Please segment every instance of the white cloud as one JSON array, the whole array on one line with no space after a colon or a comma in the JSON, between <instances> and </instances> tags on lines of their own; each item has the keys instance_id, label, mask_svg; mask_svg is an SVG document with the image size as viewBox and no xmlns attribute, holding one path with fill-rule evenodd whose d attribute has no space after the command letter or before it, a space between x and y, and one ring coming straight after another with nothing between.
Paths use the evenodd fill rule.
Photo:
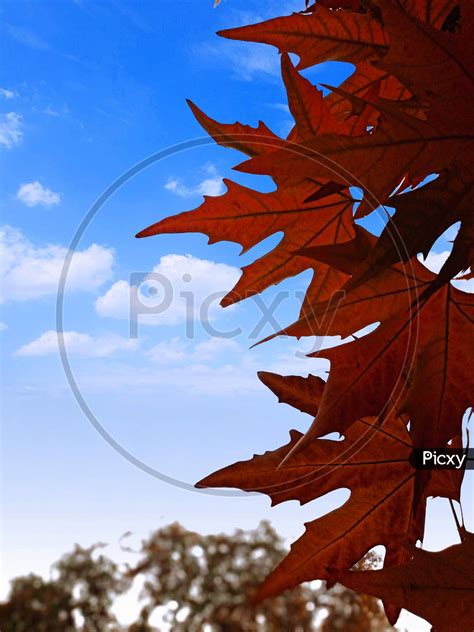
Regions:
<instances>
[{"instance_id":1,"label":"white cloud","mask_svg":"<svg viewBox=\"0 0 474 632\"><path fill-rule=\"evenodd\" d=\"M4 322L0 322L0 332L5 331L8 327L8 325Z\"/></svg>"},{"instance_id":2,"label":"white cloud","mask_svg":"<svg viewBox=\"0 0 474 632\"><path fill-rule=\"evenodd\" d=\"M59 350L58 343L58 336L62 336L68 354L86 358L96 358L109 356L118 351L128 351L136 349L139 341L114 335L94 337L86 333L81 333L73 331L65 332L61 334L53 330L45 331L38 339L22 346L16 353L17 356L44 356L57 354Z\"/></svg>"},{"instance_id":3,"label":"white cloud","mask_svg":"<svg viewBox=\"0 0 474 632\"><path fill-rule=\"evenodd\" d=\"M474 278L470 278L472 279L464 280L455 280L453 281L453 285L458 289L467 293L474 293Z\"/></svg>"},{"instance_id":4,"label":"white cloud","mask_svg":"<svg viewBox=\"0 0 474 632\"><path fill-rule=\"evenodd\" d=\"M50 105L49 105L42 110L43 115L44 114L52 117L56 117L65 116L69 114L69 108L67 104L65 104L59 108L55 108Z\"/></svg>"},{"instance_id":5,"label":"white cloud","mask_svg":"<svg viewBox=\"0 0 474 632\"><path fill-rule=\"evenodd\" d=\"M451 251L436 252L430 251L425 259L423 259L422 254L418 255L419 261L425 265L430 270L435 273L438 273L448 258L451 253ZM452 282L455 287L462 291L469 293L474 293L474 279L464 280L454 279Z\"/></svg>"},{"instance_id":6,"label":"white cloud","mask_svg":"<svg viewBox=\"0 0 474 632\"><path fill-rule=\"evenodd\" d=\"M2 145L8 149L10 149L21 141L23 135L22 128L22 117L18 114L14 112L9 112L0 116L0 145Z\"/></svg>"},{"instance_id":7,"label":"white cloud","mask_svg":"<svg viewBox=\"0 0 474 632\"><path fill-rule=\"evenodd\" d=\"M184 361L187 363L201 363L214 361L224 354L228 355L242 350L239 344L234 340L214 337L192 346L190 342L178 337L174 337L169 340L162 341L150 349L146 354L150 360L159 364L176 364Z\"/></svg>"},{"instance_id":8,"label":"white cloud","mask_svg":"<svg viewBox=\"0 0 474 632\"><path fill-rule=\"evenodd\" d=\"M159 263L141 283L137 281L131 284L125 280L121 280L113 284L106 293L97 299L95 305L97 313L101 316L129 320L131 316L134 320L138 317L141 323L153 325L175 325L188 320L201 320L205 321L218 316L224 310L219 307L220 298L234 286L240 275L239 270L226 264L201 259L188 255L169 254L162 257Z\"/></svg>"},{"instance_id":9,"label":"white cloud","mask_svg":"<svg viewBox=\"0 0 474 632\"><path fill-rule=\"evenodd\" d=\"M451 225L436 241L425 259L421 253L418 254L418 260L430 270L435 273L439 272L452 252L453 244L458 234L461 224L459 221ZM452 282L455 287L462 291L470 293L474 293L474 279L464 280L454 279ZM458 275L463 276L463 272Z\"/></svg>"},{"instance_id":10,"label":"white cloud","mask_svg":"<svg viewBox=\"0 0 474 632\"><path fill-rule=\"evenodd\" d=\"M95 304L96 312L101 316L127 320L130 316L131 308L134 296L134 292L127 280L121 280L116 282L107 290L105 294L97 298Z\"/></svg>"},{"instance_id":11,"label":"white cloud","mask_svg":"<svg viewBox=\"0 0 474 632\"><path fill-rule=\"evenodd\" d=\"M215 337L197 344L194 351L194 358L198 361L208 361L220 356L224 353L228 354L238 352L242 350L239 344L235 340Z\"/></svg>"},{"instance_id":12,"label":"white cloud","mask_svg":"<svg viewBox=\"0 0 474 632\"><path fill-rule=\"evenodd\" d=\"M180 197L187 198L195 196L202 196L206 195L211 196L218 196L225 192L225 187L222 181L222 177L219 175L215 166L209 163L205 167L204 169L208 176L198 184L194 186L187 186L178 178L169 178L164 188Z\"/></svg>"},{"instance_id":13,"label":"white cloud","mask_svg":"<svg viewBox=\"0 0 474 632\"><path fill-rule=\"evenodd\" d=\"M174 178L170 178L164 186L165 189L181 197L187 198L199 195L203 195L216 196L220 195L224 192L225 188L222 182L221 178L210 178L206 179L194 187L185 186L180 179Z\"/></svg>"},{"instance_id":14,"label":"white cloud","mask_svg":"<svg viewBox=\"0 0 474 632\"><path fill-rule=\"evenodd\" d=\"M0 87L0 96L1 96L6 99L11 99L15 97L16 95L14 91Z\"/></svg>"},{"instance_id":15,"label":"white cloud","mask_svg":"<svg viewBox=\"0 0 474 632\"><path fill-rule=\"evenodd\" d=\"M38 181L33 181L33 182L22 184L19 189L16 195L18 199L29 207L33 207L38 205L49 206L60 204L61 195L45 187Z\"/></svg>"},{"instance_id":16,"label":"white cloud","mask_svg":"<svg viewBox=\"0 0 474 632\"><path fill-rule=\"evenodd\" d=\"M212 366L196 363L185 363L175 366L168 365L153 367L131 367L116 363L107 368L107 372L93 373L89 371L77 375L82 391L97 392L113 392L122 391L126 388L130 392L158 392L173 393L175 397L180 392L183 396L196 395L203 395L215 397L241 396L246 393L265 389L256 376L257 367L253 362L245 363L241 362L234 365L229 363Z\"/></svg>"},{"instance_id":17,"label":"white cloud","mask_svg":"<svg viewBox=\"0 0 474 632\"><path fill-rule=\"evenodd\" d=\"M419 261L424 265L430 270L435 273L439 272L441 268L449 256L450 251L437 252L430 251L425 259L420 253L418 256Z\"/></svg>"},{"instance_id":18,"label":"white cloud","mask_svg":"<svg viewBox=\"0 0 474 632\"><path fill-rule=\"evenodd\" d=\"M188 347L187 343L178 337L173 337L172 339L163 341L159 343L149 350L146 354L152 361L161 364L173 364L185 360L188 354Z\"/></svg>"},{"instance_id":19,"label":"white cloud","mask_svg":"<svg viewBox=\"0 0 474 632\"><path fill-rule=\"evenodd\" d=\"M266 390L256 375L259 370L275 371L284 375L297 374L305 376L309 373L323 376L327 374L329 361L319 358L306 358L281 351L277 356L269 348L265 351L249 351L239 346L235 341L219 340L209 340L194 346L179 337L158 344L146 354L152 363L144 366L129 366L123 363L114 363L108 367L106 372L83 371L78 377L82 389L91 392L120 392L126 388L128 392L150 393L165 392L181 393L185 396L194 395L202 395L216 397L231 397ZM208 356L200 355L199 349L214 348L215 354L212 359Z\"/></svg>"},{"instance_id":20,"label":"white cloud","mask_svg":"<svg viewBox=\"0 0 474 632\"><path fill-rule=\"evenodd\" d=\"M56 117L61 116L61 113L50 106L48 106L42 110L43 114L47 114L45 115Z\"/></svg>"},{"instance_id":21,"label":"white cloud","mask_svg":"<svg viewBox=\"0 0 474 632\"><path fill-rule=\"evenodd\" d=\"M55 294L56 292L67 249L58 245L50 245L43 247L37 247L30 243L19 230L6 226L0 229L0 250L1 254L0 273L0 282L2 289L2 300L22 301ZM66 291L94 291L111 278L114 261L114 250L92 243L87 249L75 252L72 258L66 284Z\"/></svg>"},{"instance_id":22,"label":"white cloud","mask_svg":"<svg viewBox=\"0 0 474 632\"><path fill-rule=\"evenodd\" d=\"M269 103L268 106L272 108L277 110L282 111L287 114L290 114L290 109L287 103Z\"/></svg>"}]
</instances>

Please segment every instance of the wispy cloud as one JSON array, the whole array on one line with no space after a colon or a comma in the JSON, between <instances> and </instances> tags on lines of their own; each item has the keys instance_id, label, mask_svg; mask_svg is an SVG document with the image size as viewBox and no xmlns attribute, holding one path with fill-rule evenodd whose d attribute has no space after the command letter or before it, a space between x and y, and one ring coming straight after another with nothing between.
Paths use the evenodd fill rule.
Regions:
<instances>
[{"instance_id":1,"label":"wispy cloud","mask_svg":"<svg viewBox=\"0 0 474 632\"><path fill-rule=\"evenodd\" d=\"M146 352L147 357L156 363L168 365L183 362L188 356L188 351L189 343L181 338L179 337L174 337L169 340L162 341Z\"/></svg>"},{"instance_id":2,"label":"wispy cloud","mask_svg":"<svg viewBox=\"0 0 474 632\"><path fill-rule=\"evenodd\" d=\"M207 361L212 360L225 354L226 358L230 354L243 351L241 347L235 340L216 337L214 337L197 344L194 349L194 358L203 361Z\"/></svg>"},{"instance_id":3,"label":"wispy cloud","mask_svg":"<svg viewBox=\"0 0 474 632\"><path fill-rule=\"evenodd\" d=\"M68 114L69 113L69 109L67 105L63 105L60 109L55 109L51 106L47 105L42 111L43 114L54 117L64 116Z\"/></svg>"},{"instance_id":4,"label":"wispy cloud","mask_svg":"<svg viewBox=\"0 0 474 632\"><path fill-rule=\"evenodd\" d=\"M123 22L129 27L132 27L144 33L153 33L154 26L147 17L146 13L142 13L142 9L146 6L136 2L127 2L124 0L111 0L108 2L99 3L92 0L73 0L73 4L79 9L91 16L103 15L110 16L115 16L119 13L125 18Z\"/></svg>"},{"instance_id":5,"label":"wispy cloud","mask_svg":"<svg viewBox=\"0 0 474 632\"><path fill-rule=\"evenodd\" d=\"M19 188L16 195L18 199L29 207L32 207L40 205L45 206L51 206L60 204L61 197L59 193L55 192L50 189L45 187L38 181L33 181L33 182L22 184Z\"/></svg>"},{"instance_id":6,"label":"wispy cloud","mask_svg":"<svg viewBox=\"0 0 474 632\"><path fill-rule=\"evenodd\" d=\"M22 116L14 112L9 112L0 116L0 144L9 149L21 142L23 136L22 125Z\"/></svg>"},{"instance_id":7,"label":"wispy cloud","mask_svg":"<svg viewBox=\"0 0 474 632\"><path fill-rule=\"evenodd\" d=\"M50 48L49 44L36 33L32 30L26 27L22 27L6 24L6 30L11 37L20 43L30 48L37 50L46 50Z\"/></svg>"},{"instance_id":8,"label":"wispy cloud","mask_svg":"<svg viewBox=\"0 0 474 632\"><path fill-rule=\"evenodd\" d=\"M138 345L138 341L133 339L125 338L117 335L113 335L94 337L89 334L72 331L59 333L53 329L45 332L38 338L18 349L15 355L24 357L31 356L44 356L58 354L58 337L62 338L68 354L85 358L97 358L106 357L120 351L128 351L136 349Z\"/></svg>"},{"instance_id":9,"label":"wispy cloud","mask_svg":"<svg viewBox=\"0 0 474 632\"><path fill-rule=\"evenodd\" d=\"M430 271L437 273L439 272L451 253L451 251L447 251L437 252L431 251L425 259L423 258L421 254L417 257ZM465 280L455 279L452 282L455 287L467 293L474 293L474 279ZM463 276L461 272L459 276Z\"/></svg>"},{"instance_id":10,"label":"wispy cloud","mask_svg":"<svg viewBox=\"0 0 474 632\"><path fill-rule=\"evenodd\" d=\"M210 163L204 167L204 172L208 175L200 182L192 186L186 185L181 178L170 177L164 186L165 189L181 197L186 198L205 195L214 196L221 195L225 189L222 179L214 165Z\"/></svg>"},{"instance_id":11,"label":"wispy cloud","mask_svg":"<svg viewBox=\"0 0 474 632\"><path fill-rule=\"evenodd\" d=\"M252 362L248 365L241 362L234 365L231 361L212 366L203 363L183 364L175 366L162 365L158 366L133 367L115 363L108 367L106 372L91 372L88 368L77 374L83 392L119 392L126 388L128 392L149 393L181 393L187 397L195 395L200 395L214 397L232 397L263 390L263 386L255 375L257 368Z\"/></svg>"},{"instance_id":12,"label":"wispy cloud","mask_svg":"<svg viewBox=\"0 0 474 632\"><path fill-rule=\"evenodd\" d=\"M127 362L108 362L107 371L96 371L89 366L78 376L82 390L92 392L119 392L126 388L128 392L150 393L165 392L182 392L184 396L200 395L216 397L236 397L266 389L256 376L257 370L267 370L281 373L306 376L310 373L323 376L327 375L329 361L319 358L304 358L302 354L278 354L248 351L233 340L213 338L194 344L178 336L167 341L163 341L143 353L150 363L130 366Z\"/></svg>"},{"instance_id":13,"label":"wispy cloud","mask_svg":"<svg viewBox=\"0 0 474 632\"><path fill-rule=\"evenodd\" d=\"M280 57L275 47L249 42L237 42L223 39L215 40L211 42L202 42L193 49L195 53L215 66L230 66L233 78L243 81L251 81L256 78L273 80L280 77ZM224 28L258 23L278 16L290 14L303 8L301 0L275 1L266 0L266 2L259 3L258 11L237 9L229 4L224 8L218 8L224 20Z\"/></svg>"},{"instance_id":14,"label":"wispy cloud","mask_svg":"<svg viewBox=\"0 0 474 632\"><path fill-rule=\"evenodd\" d=\"M288 104L284 103L269 103L268 106L274 109L285 112L285 113L290 114L290 110Z\"/></svg>"},{"instance_id":15,"label":"wispy cloud","mask_svg":"<svg viewBox=\"0 0 474 632\"><path fill-rule=\"evenodd\" d=\"M251 81L257 77L263 77L278 78L280 75L280 59L276 49L256 44L240 42L225 41L217 43L202 43L195 48L195 53L199 55L202 59L210 62L214 65L224 65L231 68L233 78L244 81Z\"/></svg>"},{"instance_id":16,"label":"wispy cloud","mask_svg":"<svg viewBox=\"0 0 474 632\"><path fill-rule=\"evenodd\" d=\"M232 354L243 351L241 346L234 340L216 337L208 339L193 345L191 342L179 337L174 337L169 340L162 341L147 351L146 356L155 363L170 365L178 364L182 362L191 363L209 363L221 358L225 355L225 360L229 361Z\"/></svg>"},{"instance_id":17,"label":"wispy cloud","mask_svg":"<svg viewBox=\"0 0 474 632\"><path fill-rule=\"evenodd\" d=\"M1 87L0 88L0 96L8 100L11 99L13 99L16 95L14 91Z\"/></svg>"}]
</instances>

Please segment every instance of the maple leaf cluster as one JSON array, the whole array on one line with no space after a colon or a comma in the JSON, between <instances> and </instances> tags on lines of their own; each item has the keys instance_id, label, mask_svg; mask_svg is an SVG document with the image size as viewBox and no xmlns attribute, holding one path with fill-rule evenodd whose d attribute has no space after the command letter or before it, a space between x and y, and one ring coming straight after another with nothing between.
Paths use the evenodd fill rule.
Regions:
<instances>
[{"instance_id":1,"label":"maple leaf cluster","mask_svg":"<svg viewBox=\"0 0 474 632\"><path fill-rule=\"evenodd\" d=\"M417 471L408 461L413 448L462 447L462 417L473 401L473 296L452 286L454 277L470 278L474 258L472 209L474 140L471 115L474 110L474 4L468 0L320 0L299 13L221 32L224 37L273 45L281 52L281 70L294 125L286 139L278 137L262 122L255 128L238 123L218 124L190 102L193 114L218 144L244 152L248 158L235 168L241 172L271 176L277 189L265 194L226 180L226 194L207 198L198 209L165 219L139 233L140 237L172 232L205 232L211 243L221 240L237 241L245 251L280 230L284 239L270 252L243 269L242 277L221 304L230 305L310 268L314 272L297 321L274 335L305 336L339 335L345 338L374 323L379 325L366 336L317 354L331 361L328 380L260 373L261 380L283 401L315 417L307 433L291 431L289 444L218 471L199 482L200 487L232 487L269 494L273 504L293 499L306 503L340 487L352 490L349 500L336 510L307 524L305 533L292 547L290 553L260 586L259 600L314 579L334 580L383 599L389 621L394 624L403 606L429 620L438 631L471 631L474 627L474 538L459 524L462 543L437 554L418 549L423 537L427 498L438 495L459 502L463 471ZM299 72L324 61L351 61L356 70L340 87L330 87L326 97ZM421 252L425 257L439 236L457 221L461 224L449 256L437 274L431 273L416 257ZM349 570L375 545L385 545L384 570L365 572ZM364 229L358 221L375 210L386 215L386 226L378 238ZM334 431L344 435L342 442L323 438ZM362 201L353 198L353 186L363 189ZM393 218L383 209L386 205L395 209ZM288 53L300 57L295 68Z\"/></svg>"}]
</instances>

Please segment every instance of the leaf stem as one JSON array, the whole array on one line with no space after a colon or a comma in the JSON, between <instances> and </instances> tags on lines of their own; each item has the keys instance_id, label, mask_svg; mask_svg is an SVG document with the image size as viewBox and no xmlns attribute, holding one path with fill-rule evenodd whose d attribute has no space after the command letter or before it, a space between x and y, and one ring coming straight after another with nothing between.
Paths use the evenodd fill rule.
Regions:
<instances>
[{"instance_id":1,"label":"leaf stem","mask_svg":"<svg viewBox=\"0 0 474 632\"><path fill-rule=\"evenodd\" d=\"M454 506L453 500L450 497L449 501L452 512L456 525L459 536L462 543L464 540L464 525L460 522ZM461 509L461 515L463 516L462 510L462 506ZM463 518L462 516L462 521L464 522Z\"/></svg>"}]
</instances>

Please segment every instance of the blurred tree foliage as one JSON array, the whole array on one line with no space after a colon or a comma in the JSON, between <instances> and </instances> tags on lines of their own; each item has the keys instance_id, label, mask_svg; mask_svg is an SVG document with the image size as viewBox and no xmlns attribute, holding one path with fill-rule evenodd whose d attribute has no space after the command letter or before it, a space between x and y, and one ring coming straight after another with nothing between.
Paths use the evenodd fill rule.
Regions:
<instances>
[{"instance_id":1,"label":"blurred tree foliage","mask_svg":"<svg viewBox=\"0 0 474 632\"><path fill-rule=\"evenodd\" d=\"M137 561L122 568L100 552L101 544L85 548L78 546L53 565L50 580L33 575L13 579L8 600L0 605L0 628L2 632L118 632L124 630L113 615L111 607L117 596L124 594L135 581L141 584L141 610L137 621L127 628L127 632L154 632L158 630L170 630L178 632L273 632L290 629L295 632L386 632L391 630L378 600L351 592L339 585L329 590L322 583L304 585L256 606L251 603L257 586L286 553L282 540L268 523L262 522L257 529L247 532L239 530L233 534L203 535L188 530L176 523L157 530L141 544ZM358 564L358 568L373 568L378 562L377 556L371 553ZM158 627L150 622L158 607L162 624Z\"/></svg>"},{"instance_id":2,"label":"blurred tree foliage","mask_svg":"<svg viewBox=\"0 0 474 632\"><path fill-rule=\"evenodd\" d=\"M72 632L80 629L86 632L96 632L115 631L120 629L115 618L111 612L111 607L115 598L129 588L130 582L113 561L98 552L105 545L97 544L87 548L76 545L73 551L65 555L53 565L50 580L44 580L39 576L31 574L25 577L14 578L8 601L0 605L0 631L5 632Z\"/></svg>"}]
</instances>

